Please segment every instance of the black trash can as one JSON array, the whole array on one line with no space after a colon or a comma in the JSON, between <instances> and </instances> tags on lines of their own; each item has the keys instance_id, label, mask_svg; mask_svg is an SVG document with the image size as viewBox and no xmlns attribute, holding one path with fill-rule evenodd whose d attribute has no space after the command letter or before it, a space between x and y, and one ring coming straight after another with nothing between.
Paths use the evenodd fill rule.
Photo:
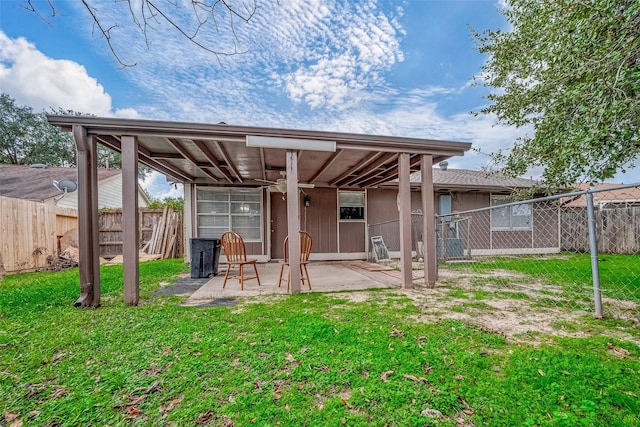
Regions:
<instances>
[{"instance_id":1,"label":"black trash can","mask_svg":"<svg viewBox=\"0 0 640 427\"><path fill-rule=\"evenodd\" d=\"M218 274L218 267L221 248L220 239L200 238L190 238L190 260L191 278L203 278L215 276Z\"/></svg>"}]
</instances>

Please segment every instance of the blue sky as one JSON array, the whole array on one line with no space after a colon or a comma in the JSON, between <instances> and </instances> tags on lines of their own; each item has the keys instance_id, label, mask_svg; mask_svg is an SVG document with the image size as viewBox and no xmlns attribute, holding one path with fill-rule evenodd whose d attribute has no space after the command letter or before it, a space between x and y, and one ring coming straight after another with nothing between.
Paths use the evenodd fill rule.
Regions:
<instances>
[{"instance_id":1,"label":"blue sky","mask_svg":"<svg viewBox=\"0 0 640 427\"><path fill-rule=\"evenodd\" d=\"M114 48L123 61L138 64L123 69L111 54L104 39L95 32L89 15L78 0L54 0L60 15L44 20L21 7L27 0L0 0L0 91L9 93L20 105L29 105L37 110L62 107L96 115L263 126L420 137L473 142L474 147L486 153L508 146L527 130L496 126L494 117L469 114L485 105L488 89L472 83L485 59L475 49L469 30L506 29L499 0L388 1L297 0L257 0L260 7L250 23L235 22L235 37L220 14L218 33L209 24L200 31L202 44L227 53L236 48L245 53L229 56L215 56L186 41L166 23L158 22L148 31L147 44L133 22L126 2L92 0L104 25L118 24L111 34ZM489 160L487 155L472 153L450 160L450 167L477 169ZM156 175L144 184L158 197L177 194ZM178 0L179 8L171 8L175 19L189 27L191 16L186 0ZM49 14L46 0L34 0L44 16ZM631 182L638 173L617 176L618 181Z\"/></svg>"}]
</instances>

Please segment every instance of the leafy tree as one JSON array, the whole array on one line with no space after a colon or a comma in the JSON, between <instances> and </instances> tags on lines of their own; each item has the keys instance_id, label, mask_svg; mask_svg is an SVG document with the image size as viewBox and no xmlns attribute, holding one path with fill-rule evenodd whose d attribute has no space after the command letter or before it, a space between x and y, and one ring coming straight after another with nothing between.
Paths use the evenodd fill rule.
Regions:
<instances>
[{"instance_id":1,"label":"leafy tree","mask_svg":"<svg viewBox=\"0 0 640 427\"><path fill-rule=\"evenodd\" d=\"M7 94L2 93L0 97L0 163L7 164L21 164L26 165L40 163L51 166L70 167L76 167L76 149L72 134L62 131L58 128L49 124L44 112L36 113L29 106L20 106ZM108 148L98 145L98 167L105 168L121 168L120 154ZM144 178L151 171L147 166L139 165L140 178ZM81 114L70 110L57 110L55 114L77 115Z\"/></svg>"},{"instance_id":2,"label":"leafy tree","mask_svg":"<svg viewBox=\"0 0 640 427\"><path fill-rule=\"evenodd\" d=\"M0 163L11 164L29 164L40 163L59 166L75 166L75 148L73 140L69 134L61 131L48 123L44 114L35 114L29 106L18 106L8 94L0 94Z\"/></svg>"},{"instance_id":3,"label":"leafy tree","mask_svg":"<svg viewBox=\"0 0 640 427\"><path fill-rule=\"evenodd\" d=\"M174 197L168 197L161 199L154 197L147 192L147 194L150 198L150 202L147 206L147 208L152 209L161 209L167 207L177 212L184 212L184 198L180 197L172 198Z\"/></svg>"},{"instance_id":4,"label":"leafy tree","mask_svg":"<svg viewBox=\"0 0 640 427\"><path fill-rule=\"evenodd\" d=\"M640 153L640 2L636 0L509 0L510 5L501 11L512 28L509 32L498 30L473 34L479 43L479 51L489 57L483 68L482 78L487 86L498 89L487 97L492 103L480 112L496 114L501 123L532 128L536 134L518 139L510 152L497 152L493 158L506 174L515 176L522 175L531 167L544 166L543 180L548 184L559 186L581 181L596 182L612 177L617 171L631 165Z\"/></svg>"}]
</instances>

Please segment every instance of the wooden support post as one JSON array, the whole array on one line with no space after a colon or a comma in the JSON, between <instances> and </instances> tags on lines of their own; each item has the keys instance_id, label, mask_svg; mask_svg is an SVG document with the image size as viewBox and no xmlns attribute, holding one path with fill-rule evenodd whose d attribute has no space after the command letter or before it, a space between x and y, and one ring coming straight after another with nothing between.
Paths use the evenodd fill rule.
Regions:
<instances>
[{"instance_id":1,"label":"wooden support post","mask_svg":"<svg viewBox=\"0 0 640 427\"><path fill-rule=\"evenodd\" d=\"M139 236L138 231L139 227L138 204L138 143L136 137L128 136L123 136L121 140L122 168L123 172L122 181L122 204L123 256L124 291L124 304L129 305L137 305L139 301Z\"/></svg>"},{"instance_id":2,"label":"wooden support post","mask_svg":"<svg viewBox=\"0 0 640 427\"><path fill-rule=\"evenodd\" d=\"M97 150L95 138L86 135L86 130L81 126L77 125L72 128L77 151L78 177L78 221L80 285L80 296L73 305L80 307L98 307L100 303L100 282L98 228L97 195Z\"/></svg>"},{"instance_id":3,"label":"wooden support post","mask_svg":"<svg viewBox=\"0 0 640 427\"><path fill-rule=\"evenodd\" d=\"M399 190L398 201L400 221L400 259L402 287L408 289L413 288L412 275L412 261L411 218L410 181L410 155L406 153L402 153L399 157Z\"/></svg>"},{"instance_id":4,"label":"wooden support post","mask_svg":"<svg viewBox=\"0 0 640 427\"><path fill-rule=\"evenodd\" d=\"M421 162L421 188L423 220L423 249L424 271L424 281L426 286L433 288L437 280L437 261L436 248L435 225L435 215L432 166L433 162L432 155L423 155Z\"/></svg>"},{"instance_id":5,"label":"wooden support post","mask_svg":"<svg viewBox=\"0 0 640 427\"><path fill-rule=\"evenodd\" d=\"M298 177L297 164L297 151L293 150L287 150L286 157L287 203L288 233L290 280L290 292L296 294L301 292L300 259L300 239L299 232L300 228L299 207Z\"/></svg>"}]
</instances>

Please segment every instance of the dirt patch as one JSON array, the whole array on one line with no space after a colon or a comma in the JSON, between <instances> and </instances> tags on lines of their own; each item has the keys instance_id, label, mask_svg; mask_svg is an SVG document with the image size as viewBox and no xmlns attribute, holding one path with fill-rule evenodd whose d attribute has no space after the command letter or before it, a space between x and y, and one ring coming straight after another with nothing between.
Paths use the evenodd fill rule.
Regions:
<instances>
[{"instance_id":1,"label":"dirt patch","mask_svg":"<svg viewBox=\"0 0 640 427\"><path fill-rule=\"evenodd\" d=\"M438 322L444 319L452 319L464 321L486 330L500 334L512 340L538 343L547 335L582 337L602 333L587 326L580 327L585 317L593 316L592 301L576 301L566 298L561 287L543 284L525 275L504 270L497 270L485 275L478 274L470 275L451 270L441 271L439 284L433 289L420 286L413 289L396 289L391 292L357 292L340 294L339 298L355 302L379 299L393 299L395 295L402 294L411 299L420 312L414 319L423 322ZM606 302L611 305L617 304L631 315L621 317L633 319L633 313L640 311L640 307L633 302L612 300ZM640 339L620 329L606 329L609 336L640 343Z\"/></svg>"}]
</instances>

